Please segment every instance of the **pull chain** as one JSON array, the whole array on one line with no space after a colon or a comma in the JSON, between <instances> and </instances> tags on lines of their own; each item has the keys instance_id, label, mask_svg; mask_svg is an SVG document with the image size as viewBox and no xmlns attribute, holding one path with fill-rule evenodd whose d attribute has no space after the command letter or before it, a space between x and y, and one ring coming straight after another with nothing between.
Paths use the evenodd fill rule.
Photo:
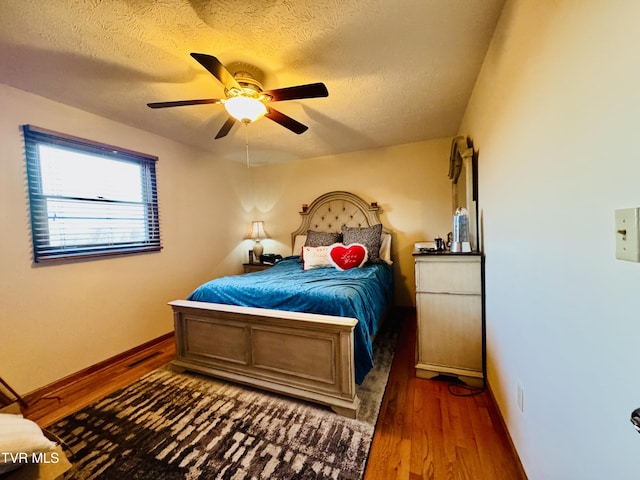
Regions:
<instances>
[{"instance_id":1,"label":"pull chain","mask_svg":"<svg viewBox=\"0 0 640 480\"><path fill-rule=\"evenodd\" d=\"M248 123L250 122L243 122L245 127L245 134L246 154L246 162L247 168L250 168L249 153L248 131Z\"/></svg>"}]
</instances>

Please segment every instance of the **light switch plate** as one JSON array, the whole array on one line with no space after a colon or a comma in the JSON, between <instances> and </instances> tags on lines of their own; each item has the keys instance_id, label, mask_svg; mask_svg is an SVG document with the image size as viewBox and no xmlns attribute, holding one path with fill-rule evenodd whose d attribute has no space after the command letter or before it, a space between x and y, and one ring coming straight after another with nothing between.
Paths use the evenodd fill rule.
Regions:
<instances>
[{"instance_id":1,"label":"light switch plate","mask_svg":"<svg viewBox=\"0 0 640 480\"><path fill-rule=\"evenodd\" d=\"M625 209L619 209L615 211L616 247L616 258L618 259L636 262L640 262L639 224L640 208L629 208Z\"/></svg>"}]
</instances>

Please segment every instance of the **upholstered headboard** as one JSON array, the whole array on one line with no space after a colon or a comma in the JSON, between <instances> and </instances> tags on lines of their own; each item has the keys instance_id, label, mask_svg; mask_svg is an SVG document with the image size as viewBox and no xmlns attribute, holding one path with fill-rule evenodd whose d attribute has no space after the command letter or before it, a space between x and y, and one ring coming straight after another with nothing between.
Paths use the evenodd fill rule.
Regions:
<instances>
[{"instance_id":1,"label":"upholstered headboard","mask_svg":"<svg viewBox=\"0 0 640 480\"><path fill-rule=\"evenodd\" d=\"M334 191L322 195L309 204L307 210L300 212L302 222L296 231L292 232L292 244L293 246L297 235L304 235L310 230L325 232L340 232L343 225L350 227L367 227L382 223L379 219L378 212L379 208L376 203L370 204L354 194L343 191ZM383 232L391 235L391 231L383 226Z\"/></svg>"}]
</instances>

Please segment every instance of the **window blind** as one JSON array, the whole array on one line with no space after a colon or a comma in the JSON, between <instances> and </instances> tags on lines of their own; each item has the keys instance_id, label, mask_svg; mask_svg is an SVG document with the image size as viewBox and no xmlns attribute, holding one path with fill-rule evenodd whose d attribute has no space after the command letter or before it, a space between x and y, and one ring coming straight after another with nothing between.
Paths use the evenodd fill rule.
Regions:
<instances>
[{"instance_id":1,"label":"window blind","mask_svg":"<svg viewBox=\"0 0 640 480\"><path fill-rule=\"evenodd\" d=\"M27 125L23 125L27 170L34 262L153 251L161 250L158 199L156 177L156 157Z\"/></svg>"}]
</instances>

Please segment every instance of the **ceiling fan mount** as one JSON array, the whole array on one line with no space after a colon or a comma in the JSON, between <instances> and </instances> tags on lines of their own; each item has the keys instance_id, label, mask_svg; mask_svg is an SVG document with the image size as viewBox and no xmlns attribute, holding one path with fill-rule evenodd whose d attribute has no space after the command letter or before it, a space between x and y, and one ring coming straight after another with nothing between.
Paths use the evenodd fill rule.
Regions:
<instances>
[{"instance_id":1,"label":"ceiling fan mount","mask_svg":"<svg viewBox=\"0 0 640 480\"><path fill-rule=\"evenodd\" d=\"M235 116L233 110L229 111L229 106L227 103L231 98L241 97L250 99L264 103L271 101L272 97L267 94L263 93L263 85L247 71L238 71L233 74L233 76L240 88L235 87L225 88L226 99L221 99L221 103L223 103L229 114L238 120L240 120L246 123L254 120L243 118L237 118L242 115ZM263 113L264 115L267 111L265 106Z\"/></svg>"},{"instance_id":2,"label":"ceiling fan mount","mask_svg":"<svg viewBox=\"0 0 640 480\"><path fill-rule=\"evenodd\" d=\"M264 91L261 82L256 79L256 75L251 74L248 70L256 68L248 65L240 64L240 69L233 74L214 56L191 52L191 56L221 82L225 89L226 99L202 99L147 103L151 109L193 105L212 104L223 104L228 113L229 117L216 136L216 139L226 136L237 121L248 123L256 120L264 116L299 135L308 129L308 127L288 116L272 108L269 104L273 102L311 98L324 97L328 96L328 91L324 83L315 83Z\"/></svg>"},{"instance_id":3,"label":"ceiling fan mount","mask_svg":"<svg viewBox=\"0 0 640 480\"><path fill-rule=\"evenodd\" d=\"M253 95L256 93L261 94L263 90L262 84L252 76L249 72L243 71L235 72L233 76L241 88L238 94L242 94ZM227 96L234 95L233 91L239 91L233 87L230 89L225 88L225 93Z\"/></svg>"}]
</instances>

